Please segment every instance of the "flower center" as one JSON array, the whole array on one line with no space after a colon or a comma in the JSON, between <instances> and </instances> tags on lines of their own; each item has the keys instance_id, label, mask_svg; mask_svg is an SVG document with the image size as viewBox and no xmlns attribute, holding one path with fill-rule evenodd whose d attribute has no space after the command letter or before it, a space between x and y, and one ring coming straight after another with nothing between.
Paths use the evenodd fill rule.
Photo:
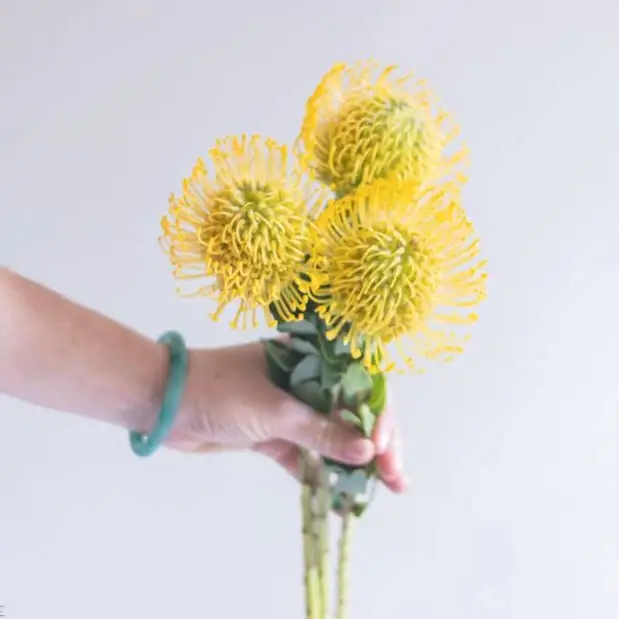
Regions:
<instances>
[{"instance_id":1,"label":"flower center","mask_svg":"<svg viewBox=\"0 0 619 619\"><path fill-rule=\"evenodd\" d=\"M338 115L325 129L319 139L318 149L321 154L321 165L319 171L322 180L336 187L336 191L341 195L348 193L364 182L372 182L397 172L408 177L422 176L437 163L441 151L440 137L424 116L423 111L414 107L407 101L384 95L376 95L368 97L354 97L344 104Z\"/></svg>"},{"instance_id":2,"label":"flower center","mask_svg":"<svg viewBox=\"0 0 619 619\"><path fill-rule=\"evenodd\" d=\"M309 241L309 231L305 214L305 205L301 196L296 196L285 189L253 181L240 181L234 185L221 189L211 197L212 203L203 225L199 231L199 242L205 246L210 269L228 280L237 291L246 290L263 300L270 302L277 297L282 286L295 277L298 266L304 259Z\"/></svg>"},{"instance_id":3,"label":"flower center","mask_svg":"<svg viewBox=\"0 0 619 619\"><path fill-rule=\"evenodd\" d=\"M430 252L423 247L422 241L408 230L397 226L386 224L360 229L340 239L332 259L331 294L340 314L360 332L370 336L378 334L385 340L390 340L416 328L432 307L434 295L438 287L438 273L435 260Z\"/></svg>"}]
</instances>

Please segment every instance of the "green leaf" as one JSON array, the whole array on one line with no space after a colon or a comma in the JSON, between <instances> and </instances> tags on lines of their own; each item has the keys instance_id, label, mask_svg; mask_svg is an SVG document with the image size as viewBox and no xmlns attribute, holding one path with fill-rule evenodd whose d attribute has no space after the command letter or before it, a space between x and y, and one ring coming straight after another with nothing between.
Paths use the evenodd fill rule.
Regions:
<instances>
[{"instance_id":1,"label":"green leaf","mask_svg":"<svg viewBox=\"0 0 619 619\"><path fill-rule=\"evenodd\" d=\"M368 402L369 407L375 415L381 414L384 410L386 405L387 389L386 379L383 374L376 374L372 376L373 383L371 395L370 396Z\"/></svg>"},{"instance_id":2,"label":"green leaf","mask_svg":"<svg viewBox=\"0 0 619 619\"><path fill-rule=\"evenodd\" d=\"M300 384L317 378L320 376L321 368L321 359L315 355L307 355L301 359L298 364L294 368L290 376L290 385L293 387Z\"/></svg>"},{"instance_id":3,"label":"green leaf","mask_svg":"<svg viewBox=\"0 0 619 619\"><path fill-rule=\"evenodd\" d=\"M317 327L311 322L307 320L298 321L278 323L277 330L282 333L286 333L296 335L317 335Z\"/></svg>"},{"instance_id":4,"label":"green leaf","mask_svg":"<svg viewBox=\"0 0 619 619\"><path fill-rule=\"evenodd\" d=\"M348 410L344 409L338 413L343 421L357 428L362 428L362 424L360 418L352 412Z\"/></svg>"},{"instance_id":5,"label":"green leaf","mask_svg":"<svg viewBox=\"0 0 619 619\"><path fill-rule=\"evenodd\" d=\"M265 350L265 354L267 365L267 374L270 380L279 388L287 391L289 386L289 376L296 360L297 354L289 350L286 346L282 346L281 343L275 340L267 340L263 342Z\"/></svg>"},{"instance_id":6,"label":"green leaf","mask_svg":"<svg viewBox=\"0 0 619 619\"><path fill-rule=\"evenodd\" d=\"M321 365L321 386L325 389L329 389L333 387L340 381L341 377L341 373L335 368L325 361Z\"/></svg>"},{"instance_id":7,"label":"green leaf","mask_svg":"<svg viewBox=\"0 0 619 619\"><path fill-rule=\"evenodd\" d=\"M299 356L292 352L288 345L278 340L271 339L269 340L262 340L267 358L275 364L282 370L286 372L291 372Z\"/></svg>"},{"instance_id":8,"label":"green leaf","mask_svg":"<svg viewBox=\"0 0 619 619\"><path fill-rule=\"evenodd\" d=\"M294 337L290 340L289 345L291 349L296 351L305 355L314 355L318 356L320 352L313 343L308 340Z\"/></svg>"},{"instance_id":9,"label":"green leaf","mask_svg":"<svg viewBox=\"0 0 619 619\"><path fill-rule=\"evenodd\" d=\"M378 485L375 477L370 477L370 488L368 494L368 498L362 501L356 502L353 508L353 512L357 517L361 517L373 501L376 491Z\"/></svg>"},{"instance_id":10,"label":"green leaf","mask_svg":"<svg viewBox=\"0 0 619 619\"><path fill-rule=\"evenodd\" d=\"M358 518L360 518L363 514L369 505L369 502L358 502L356 503L355 503L352 509L353 514Z\"/></svg>"},{"instance_id":11,"label":"green leaf","mask_svg":"<svg viewBox=\"0 0 619 619\"><path fill-rule=\"evenodd\" d=\"M267 375L270 381L276 386L284 391L288 391L289 387L289 376L291 375L283 370L267 356Z\"/></svg>"},{"instance_id":12,"label":"green leaf","mask_svg":"<svg viewBox=\"0 0 619 619\"><path fill-rule=\"evenodd\" d=\"M372 376L368 372L361 363L357 362L348 366L347 370L342 379L343 396L345 403L358 402L367 398L371 392L373 384Z\"/></svg>"},{"instance_id":13,"label":"green leaf","mask_svg":"<svg viewBox=\"0 0 619 619\"><path fill-rule=\"evenodd\" d=\"M369 479L363 469L357 469L349 473L343 473L339 475L334 487L334 492L338 494L345 494L353 497L357 495L364 495L367 491L369 483Z\"/></svg>"},{"instance_id":14,"label":"green leaf","mask_svg":"<svg viewBox=\"0 0 619 619\"><path fill-rule=\"evenodd\" d=\"M350 349L350 345L344 342L343 339L337 338L333 344L333 350L334 354L339 356L342 355L351 355Z\"/></svg>"},{"instance_id":15,"label":"green leaf","mask_svg":"<svg viewBox=\"0 0 619 619\"><path fill-rule=\"evenodd\" d=\"M367 403L364 403L359 406L359 420L361 429L364 435L369 438L375 425L376 417L373 413L370 407Z\"/></svg>"},{"instance_id":16,"label":"green leaf","mask_svg":"<svg viewBox=\"0 0 619 619\"><path fill-rule=\"evenodd\" d=\"M325 467L330 475L333 474L338 475L342 473L346 473L351 471L359 467L350 467L350 466L338 463L326 458L323 458L323 462L325 465Z\"/></svg>"},{"instance_id":17,"label":"green leaf","mask_svg":"<svg viewBox=\"0 0 619 619\"><path fill-rule=\"evenodd\" d=\"M329 340L326 336L323 330L319 330L318 345L320 349L320 353L323 358L331 365L337 364L341 361L335 353L334 349L335 341Z\"/></svg>"},{"instance_id":18,"label":"green leaf","mask_svg":"<svg viewBox=\"0 0 619 619\"><path fill-rule=\"evenodd\" d=\"M343 501L344 497L343 496L332 493L331 504L331 509L337 512L340 512L343 507Z\"/></svg>"},{"instance_id":19,"label":"green leaf","mask_svg":"<svg viewBox=\"0 0 619 619\"><path fill-rule=\"evenodd\" d=\"M341 462L338 462L329 458L323 457L323 462L328 469L330 473L338 475L343 472L349 473L361 467L353 465L349 465Z\"/></svg>"},{"instance_id":20,"label":"green leaf","mask_svg":"<svg viewBox=\"0 0 619 619\"><path fill-rule=\"evenodd\" d=\"M313 408L317 411L326 414L331 411L331 400L329 392L322 389L318 381L306 381L291 386L291 393L300 400Z\"/></svg>"}]
</instances>

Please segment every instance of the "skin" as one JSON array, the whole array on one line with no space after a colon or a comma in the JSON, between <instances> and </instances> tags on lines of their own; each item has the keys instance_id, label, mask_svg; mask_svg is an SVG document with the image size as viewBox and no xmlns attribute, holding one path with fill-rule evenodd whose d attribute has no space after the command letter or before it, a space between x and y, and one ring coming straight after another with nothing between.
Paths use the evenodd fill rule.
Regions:
<instances>
[{"instance_id":1,"label":"skin","mask_svg":"<svg viewBox=\"0 0 619 619\"><path fill-rule=\"evenodd\" d=\"M149 432L158 416L168 371L168 352L166 347L5 268L0 268L0 392L36 405L112 424L122 429ZM268 456L296 477L299 446L314 450L321 454L351 464L363 464L375 457L385 485L395 492L402 492L407 485L401 467L400 442L390 409L383 415L372 440L365 439L357 432L317 413L271 384L267 377L263 350L259 343L213 349L190 349L187 383L174 426L166 444L170 448L191 453L215 452L225 450L252 450Z\"/></svg>"}]
</instances>

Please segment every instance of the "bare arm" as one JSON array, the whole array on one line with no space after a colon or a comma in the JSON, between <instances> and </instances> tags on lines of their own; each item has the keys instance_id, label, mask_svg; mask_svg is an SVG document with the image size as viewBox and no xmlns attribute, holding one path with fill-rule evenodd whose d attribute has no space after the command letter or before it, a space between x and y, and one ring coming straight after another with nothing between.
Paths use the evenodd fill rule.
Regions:
<instances>
[{"instance_id":1,"label":"bare arm","mask_svg":"<svg viewBox=\"0 0 619 619\"><path fill-rule=\"evenodd\" d=\"M79 305L0 266L0 392L44 407L77 414L139 432L150 432L158 414L167 380L169 360L167 348L93 311ZM375 439L378 449L358 432L318 413L274 386L267 378L262 344L256 343L237 347L191 350L186 389L176 422L167 444L183 451L250 448L270 456L290 472L297 473L298 446L317 451L325 456L352 464L362 464L378 453L377 464L385 483L399 493L405 486L391 414L381 416L381 429Z\"/></svg>"},{"instance_id":2,"label":"bare arm","mask_svg":"<svg viewBox=\"0 0 619 619\"><path fill-rule=\"evenodd\" d=\"M168 366L167 349L95 312L75 304L59 295L4 268L0 268L0 392L45 407L79 414L130 429L146 432L151 428L161 402Z\"/></svg>"}]
</instances>

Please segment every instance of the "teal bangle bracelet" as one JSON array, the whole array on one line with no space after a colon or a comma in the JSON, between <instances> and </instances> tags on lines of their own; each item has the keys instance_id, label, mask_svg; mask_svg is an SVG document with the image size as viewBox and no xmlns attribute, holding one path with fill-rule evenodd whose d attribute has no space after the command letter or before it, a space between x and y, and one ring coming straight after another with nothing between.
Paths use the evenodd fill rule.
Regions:
<instances>
[{"instance_id":1,"label":"teal bangle bracelet","mask_svg":"<svg viewBox=\"0 0 619 619\"><path fill-rule=\"evenodd\" d=\"M130 442L132 450L136 455L144 457L152 455L161 445L169 434L176 417L180 404L186 383L188 366L188 352L183 337L175 331L170 331L161 336L157 341L168 346L170 361L170 365L166 389L164 395L162 406L155 426L148 435L134 431L130 432Z\"/></svg>"}]
</instances>

